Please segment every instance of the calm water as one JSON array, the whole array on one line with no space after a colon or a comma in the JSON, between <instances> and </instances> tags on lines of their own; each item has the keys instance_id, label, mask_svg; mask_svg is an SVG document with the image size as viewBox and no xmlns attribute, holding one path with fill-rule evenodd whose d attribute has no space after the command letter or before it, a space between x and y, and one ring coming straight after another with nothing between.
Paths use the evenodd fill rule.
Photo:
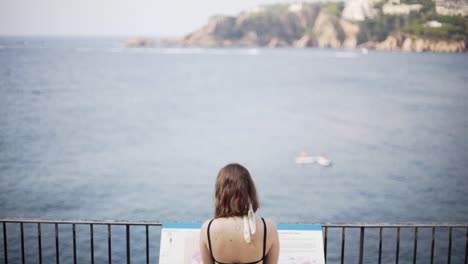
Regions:
<instances>
[{"instance_id":1,"label":"calm water","mask_svg":"<svg viewBox=\"0 0 468 264\"><path fill-rule=\"evenodd\" d=\"M214 181L218 170L228 162L240 162L249 169L256 183L261 202L260 214L281 222L353 222L468 221L468 54L432 54L372 52L366 55L343 50L241 49L124 49L116 39L0 38L0 217L201 221L211 217ZM333 160L333 167L299 166L293 160L303 150L312 155L325 154Z\"/></svg>"}]
</instances>

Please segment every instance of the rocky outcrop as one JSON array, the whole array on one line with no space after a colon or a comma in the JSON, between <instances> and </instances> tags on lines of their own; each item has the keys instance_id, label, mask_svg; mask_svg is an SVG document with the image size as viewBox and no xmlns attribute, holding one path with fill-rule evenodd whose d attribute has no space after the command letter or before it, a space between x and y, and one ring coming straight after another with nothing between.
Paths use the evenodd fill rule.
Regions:
<instances>
[{"instance_id":1,"label":"rocky outcrop","mask_svg":"<svg viewBox=\"0 0 468 264\"><path fill-rule=\"evenodd\" d=\"M343 19L340 20L340 25L342 29L345 36L342 46L344 48L353 49L351 48L356 48L358 43L357 36L360 30L358 24L350 22L350 21Z\"/></svg>"},{"instance_id":2,"label":"rocky outcrop","mask_svg":"<svg viewBox=\"0 0 468 264\"><path fill-rule=\"evenodd\" d=\"M323 9L319 14L316 20L313 28L313 32L315 32L317 44L317 47L322 48L341 48L341 43L338 38L338 34L336 29L337 19L336 17L332 17Z\"/></svg>"},{"instance_id":3,"label":"rocky outcrop","mask_svg":"<svg viewBox=\"0 0 468 264\"><path fill-rule=\"evenodd\" d=\"M154 46L155 42L149 39L137 38L133 38L125 41L124 41L123 45L127 47L145 47Z\"/></svg>"},{"instance_id":4,"label":"rocky outcrop","mask_svg":"<svg viewBox=\"0 0 468 264\"><path fill-rule=\"evenodd\" d=\"M307 47L316 46L316 42L309 36L308 35L304 35L303 37L295 41L294 42L292 46L295 48L303 48Z\"/></svg>"},{"instance_id":5,"label":"rocky outcrop","mask_svg":"<svg viewBox=\"0 0 468 264\"><path fill-rule=\"evenodd\" d=\"M195 31L180 39L166 39L161 42L165 45L194 46L201 46L205 47L214 46L258 46L277 47L292 46L294 42L302 38L306 32L312 28L320 10L320 6L307 4L301 4L299 8L292 8L288 5L275 5L244 12L235 17L223 16L214 17L209 20L207 25L196 31Z\"/></svg>"},{"instance_id":6,"label":"rocky outcrop","mask_svg":"<svg viewBox=\"0 0 468 264\"><path fill-rule=\"evenodd\" d=\"M362 27L363 23L346 19L342 13L342 6L338 3L307 3L303 2L299 5L290 5L284 4L265 6L261 8L244 12L236 16L220 16L212 17L204 27L179 39L167 39L160 42L164 45L210 47L268 47L272 48L281 47L288 47L303 48L307 47L330 48L362 48L384 50L424 51L443 52L462 52L466 51L465 41L434 40L404 35L408 33L391 33L382 41L378 42L368 41L370 39L382 39L380 34L378 38L368 29ZM369 3L374 0L365 1Z\"/></svg>"},{"instance_id":7,"label":"rocky outcrop","mask_svg":"<svg viewBox=\"0 0 468 264\"><path fill-rule=\"evenodd\" d=\"M401 37L389 36L382 42L367 42L358 46L362 48L381 50L400 51L425 52L462 52L466 51L466 45L464 41L454 41L436 40L416 38L411 36L405 36Z\"/></svg>"},{"instance_id":8,"label":"rocky outcrop","mask_svg":"<svg viewBox=\"0 0 468 264\"><path fill-rule=\"evenodd\" d=\"M285 47L289 46L289 44L275 37L271 39L267 46L268 47L270 48Z\"/></svg>"},{"instance_id":9,"label":"rocky outcrop","mask_svg":"<svg viewBox=\"0 0 468 264\"><path fill-rule=\"evenodd\" d=\"M206 26L197 31L191 33L181 39L165 39L161 42L166 45L194 46L203 46L207 47L214 46L224 46L225 42L229 45L229 41L226 41L222 33L232 28L235 22L235 18L233 17L217 16L210 19Z\"/></svg>"},{"instance_id":10,"label":"rocky outcrop","mask_svg":"<svg viewBox=\"0 0 468 264\"><path fill-rule=\"evenodd\" d=\"M255 46L259 46L259 39L257 33L254 31L250 31L243 35L243 36L237 43L237 45L242 46L250 46L248 47Z\"/></svg>"},{"instance_id":11,"label":"rocky outcrop","mask_svg":"<svg viewBox=\"0 0 468 264\"><path fill-rule=\"evenodd\" d=\"M462 52L466 50L465 41L456 41L450 42L442 40L431 40L406 38L401 46L401 50L406 51L411 51L422 52L426 51L437 52Z\"/></svg>"},{"instance_id":12,"label":"rocky outcrop","mask_svg":"<svg viewBox=\"0 0 468 264\"><path fill-rule=\"evenodd\" d=\"M377 43L375 48L379 50L390 50L390 51L399 49L399 41L396 37L392 36L388 36L383 42Z\"/></svg>"}]
</instances>

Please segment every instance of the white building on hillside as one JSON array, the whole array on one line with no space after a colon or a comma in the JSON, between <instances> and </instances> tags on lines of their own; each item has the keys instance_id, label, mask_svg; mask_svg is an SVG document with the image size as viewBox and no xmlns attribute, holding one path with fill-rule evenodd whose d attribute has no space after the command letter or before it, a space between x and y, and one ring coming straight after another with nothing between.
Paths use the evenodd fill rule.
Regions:
<instances>
[{"instance_id":1,"label":"white building on hillside","mask_svg":"<svg viewBox=\"0 0 468 264\"><path fill-rule=\"evenodd\" d=\"M434 28L438 28L442 27L442 23L438 22L440 21L433 20L429 20L431 21L427 21L424 25L424 26Z\"/></svg>"},{"instance_id":2,"label":"white building on hillside","mask_svg":"<svg viewBox=\"0 0 468 264\"><path fill-rule=\"evenodd\" d=\"M374 7L374 3L380 1L372 0L349 0L346 4L342 14L342 17L348 20L357 21L362 21L366 19L367 18L372 18L377 14L377 10Z\"/></svg>"},{"instance_id":3,"label":"white building on hillside","mask_svg":"<svg viewBox=\"0 0 468 264\"><path fill-rule=\"evenodd\" d=\"M303 6L303 2L295 2L297 3L293 3L289 5L288 10L291 12L298 12L302 10Z\"/></svg>"},{"instance_id":4,"label":"white building on hillside","mask_svg":"<svg viewBox=\"0 0 468 264\"><path fill-rule=\"evenodd\" d=\"M437 14L444 15L455 15L468 16L468 0L435 0L436 6L436 10Z\"/></svg>"},{"instance_id":5,"label":"white building on hillside","mask_svg":"<svg viewBox=\"0 0 468 264\"><path fill-rule=\"evenodd\" d=\"M384 4L382 8L382 12L386 15L407 15L411 12L418 12L421 10L422 6L421 4L402 4L401 5L400 0L391 0Z\"/></svg>"}]
</instances>

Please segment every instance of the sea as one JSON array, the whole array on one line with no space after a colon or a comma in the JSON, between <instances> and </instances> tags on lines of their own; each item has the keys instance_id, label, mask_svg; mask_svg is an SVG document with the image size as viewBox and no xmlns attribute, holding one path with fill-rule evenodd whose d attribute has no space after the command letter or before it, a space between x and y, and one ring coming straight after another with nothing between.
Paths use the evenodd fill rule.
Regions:
<instances>
[{"instance_id":1,"label":"sea","mask_svg":"<svg viewBox=\"0 0 468 264\"><path fill-rule=\"evenodd\" d=\"M136 220L170 222L200 222L213 217L214 184L218 171L228 163L241 163L251 172L261 202L257 214L281 223L343 223L468 222L468 54L418 53L364 50L264 48L179 48L169 47L135 48L125 47L121 38L37 37L0 37L0 217L56 219ZM326 167L317 164L298 164L294 161L302 152L310 156L326 156L333 164ZM43 258L55 258L52 239ZM152 260L158 262L157 233ZM63 249L63 262L68 264L70 249ZM132 262L144 261L144 255L134 254ZM125 257L125 252L116 252L115 260ZM104 260L108 256L105 252L96 254ZM34 227L30 227L32 239L36 234ZM21 260L10 253L11 261Z\"/></svg>"}]
</instances>

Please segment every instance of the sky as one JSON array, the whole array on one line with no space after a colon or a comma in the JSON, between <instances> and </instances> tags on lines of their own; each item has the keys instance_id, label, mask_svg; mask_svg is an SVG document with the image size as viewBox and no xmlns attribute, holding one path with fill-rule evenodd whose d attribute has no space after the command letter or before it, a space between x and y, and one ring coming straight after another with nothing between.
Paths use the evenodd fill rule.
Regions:
<instances>
[{"instance_id":1,"label":"sky","mask_svg":"<svg viewBox=\"0 0 468 264\"><path fill-rule=\"evenodd\" d=\"M264 4L283 2L291 2L286 0L155 0L0 0L0 35L27 35L78 36L136 36L140 37L151 36L171 37L184 35L204 25L210 16L218 14L234 15L245 9Z\"/></svg>"}]
</instances>

